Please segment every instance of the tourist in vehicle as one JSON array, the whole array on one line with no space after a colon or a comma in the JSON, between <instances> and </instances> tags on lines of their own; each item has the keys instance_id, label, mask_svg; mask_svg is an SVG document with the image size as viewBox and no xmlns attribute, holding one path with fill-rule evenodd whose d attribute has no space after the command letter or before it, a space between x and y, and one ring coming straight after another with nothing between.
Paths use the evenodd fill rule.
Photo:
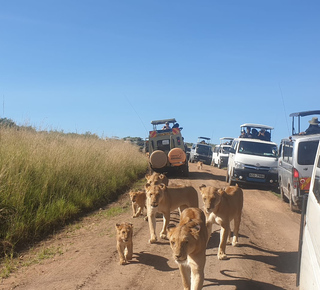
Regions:
<instances>
[{"instance_id":1,"label":"tourist in vehicle","mask_svg":"<svg viewBox=\"0 0 320 290\"><path fill-rule=\"evenodd\" d=\"M307 128L305 132L301 132L300 135L318 134L320 134L320 128L319 126L320 122L319 122L317 117L313 117L310 121L308 121L310 124L308 128Z\"/></svg>"},{"instance_id":2,"label":"tourist in vehicle","mask_svg":"<svg viewBox=\"0 0 320 290\"><path fill-rule=\"evenodd\" d=\"M251 138L252 136L251 131L251 127L247 127L246 130L245 137L247 138Z\"/></svg>"},{"instance_id":3,"label":"tourist in vehicle","mask_svg":"<svg viewBox=\"0 0 320 290\"><path fill-rule=\"evenodd\" d=\"M167 130L172 128L169 126L169 122L166 122L162 129L163 130Z\"/></svg>"}]
</instances>

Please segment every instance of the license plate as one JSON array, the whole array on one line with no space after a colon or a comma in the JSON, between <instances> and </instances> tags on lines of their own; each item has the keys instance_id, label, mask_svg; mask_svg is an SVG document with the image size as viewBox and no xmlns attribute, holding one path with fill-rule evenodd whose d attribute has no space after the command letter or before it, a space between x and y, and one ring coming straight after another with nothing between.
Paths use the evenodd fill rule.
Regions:
<instances>
[{"instance_id":1,"label":"license plate","mask_svg":"<svg viewBox=\"0 0 320 290\"><path fill-rule=\"evenodd\" d=\"M259 178L264 179L265 177L265 175L263 174L249 173L249 177L255 178Z\"/></svg>"}]
</instances>

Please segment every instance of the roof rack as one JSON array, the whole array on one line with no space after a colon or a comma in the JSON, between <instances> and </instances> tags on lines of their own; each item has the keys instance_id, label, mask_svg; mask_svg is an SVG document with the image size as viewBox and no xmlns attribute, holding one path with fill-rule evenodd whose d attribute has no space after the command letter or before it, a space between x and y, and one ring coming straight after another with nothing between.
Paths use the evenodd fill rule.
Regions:
<instances>
[{"instance_id":1,"label":"roof rack","mask_svg":"<svg viewBox=\"0 0 320 290\"><path fill-rule=\"evenodd\" d=\"M292 113L288 116L291 117L292 117L292 135L297 135L301 132L300 129L300 118L303 117L311 115L320 115L320 110L312 110L310 111L305 111ZM297 120L298 129L296 132L295 125L295 120Z\"/></svg>"}]
</instances>

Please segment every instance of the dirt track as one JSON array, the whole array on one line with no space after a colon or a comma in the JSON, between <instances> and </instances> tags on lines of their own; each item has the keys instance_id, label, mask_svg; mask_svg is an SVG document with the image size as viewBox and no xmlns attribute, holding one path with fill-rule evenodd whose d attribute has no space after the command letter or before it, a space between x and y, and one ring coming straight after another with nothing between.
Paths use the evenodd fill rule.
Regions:
<instances>
[{"instance_id":1,"label":"dirt track","mask_svg":"<svg viewBox=\"0 0 320 290\"><path fill-rule=\"evenodd\" d=\"M86 218L78 224L63 231L40 245L35 251L42 251L46 247L56 252L55 256L27 267L22 267L15 273L0 283L0 289L60 289L90 289L94 290L105 289L146 289L161 290L182 289L181 279L177 265L174 263L168 241L162 239L156 244L148 244L149 235L148 224L141 218L132 218L131 207L127 193L117 203L128 207L126 213L110 218L105 217L106 208ZM239 247L227 246L227 254L230 260L220 261L216 257L219 240L219 226L214 226L214 230L208 244L204 289L296 289L295 285L300 215L290 211L288 205L284 203L276 196L266 190L244 189L244 207L240 230ZM128 221L134 223L134 257L130 264L120 267L116 249L115 232L115 222ZM190 177L186 179L173 179L169 182L191 184L197 189L202 184L222 187L226 186L225 179L225 170L218 169L211 166L204 165L202 171L198 171L195 164L190 164ZM25 254L21 259L21 263L27 262L30 258L30 254ZM159 234L162 220L157 219L157 234ZM178 220L179 216L174 212L172 219Z\"/></svg>"}]
</instances>

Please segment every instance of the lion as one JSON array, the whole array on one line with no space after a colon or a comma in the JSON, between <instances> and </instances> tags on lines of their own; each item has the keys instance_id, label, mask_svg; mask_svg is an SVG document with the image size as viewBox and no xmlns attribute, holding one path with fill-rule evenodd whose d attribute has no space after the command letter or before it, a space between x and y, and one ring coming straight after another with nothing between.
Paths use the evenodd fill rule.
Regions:
<instances>
[{"instance_id":1,"label":"lion","mask_svg":"<svg viewBox=\"0 0 320 290\"><path fill-rule=\"evenodd\" d=\"M147 181L148 184L158 184L162 183L168 186L169 181L166 175L162 173L161 174L159 173L154 172L153 174L146 174L145 177Z\"/></svg>"},{"instance_id":2,"label":"lion","mask_svg":"<svg viewBox=\"0 0 320 290\"><path fill-rule=\"evenodd\" d=\"M116 225L116 229L117 235L116 233L117 245L117 250L119 255L120 261L120 265L124 265L124 264L128 263L128 261L132 259L133 251L133 242L132 238L133 234L133 227L132 223L122 222L124 223L119 224L118 222Z\"/></svg>"},{"instance_id":3,"label":"lion","mask_svg":"<svg viewBox=\"0 0 320 290\"><path fill-rule=\"evenodd\" d=\"M170 220L170 212L178 208L181 213L184 208L190 207L198 207L198 196L197 192L195 188L191 186L177 187L168 187L162 183L158 185L151 185L147 183L145 186L147 198L147 211L149 226L150 234L150 238L149 243L154 243L158 240L155 232L156 224L156 213L159 212L163 214L163 226L159 236L163 239L167 239L167 227Z\"/></svg>"},{"instance_id":4,"label":"lion","mask_svg":"<svg viewBox=\"0 0 320 290\"><path fill-rule=\"evenodd\" d=\"M203 162L202 161L198 161L197 164L197 166L198 170L202 170Z\"/></svg>"},{"instance_id":5,"label":"lion","mask_svg":"<svg viewBox=\"0 0 320 290\"><path fill-rule=\"evenodd\" d=\"M138 216L143 215L143 211L145 207L146 209L146 195L145 191L130 191L129 193L132 204L133 218L140 217Z\"/></svg>"},{"instance_id":6,"label":"lion","mask_svg":"<svg viewBox=\"0 0 320 290\"><path fill-rule=\"evenodd\" d=\"M206 249L208 238L208 231L206 225L206 218L202 210L198 208L186 208L181 214L179 224L175 227L168 227L168 235L170 243L170 246L173 252L173 257L176 263L178 264L183 283L184 289L202 289L204 278L204 269L206 261Z\"/></svg>"},{"instance_id":7,"label":"lion","mask_svg":"<svg viewBox=\"0 0 320 290\"><path fill-rule=\"evenodd\" d=\"M199 187L201 193L204 205L204 211L207 217L207 221L209 232L209 237L211 234L212 226L213 222L221 226L219 250L217 255L219 260L227 259L227 256L225 252L226 248L227 240L231 243L231 233L230 222L234 219L234 227L232 243L233 247L238 245L238 236L241 219L242 210L243 206L243 191L238 185L234 186L229 186L224 189L220 189L210 186L202 185Z\"/></svg>"}]
</instances>

